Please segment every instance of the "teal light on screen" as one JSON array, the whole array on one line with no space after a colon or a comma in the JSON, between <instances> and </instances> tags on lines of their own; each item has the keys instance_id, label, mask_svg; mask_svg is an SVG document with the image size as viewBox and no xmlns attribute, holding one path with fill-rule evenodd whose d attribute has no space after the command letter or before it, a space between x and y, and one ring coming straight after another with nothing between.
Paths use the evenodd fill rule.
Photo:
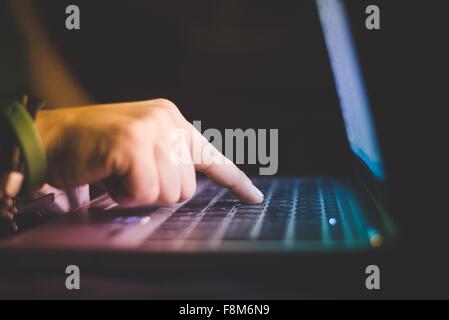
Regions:
<instances>
[{"instance_id":1,"label":"teal light on screen","mask_svg":"<svg viewBox=\"0 0 449 320\"><path fill-rule=\"evenodd\" d=\"M316 0L322 27L339 98L346 129L347 136L352 150L366 165L377 178L384 180L384 172L382 159L371 112L371 107L368 98L361 70L355 48L349 24L344 5L341 0Z\"/></svg>"}]
</instances>

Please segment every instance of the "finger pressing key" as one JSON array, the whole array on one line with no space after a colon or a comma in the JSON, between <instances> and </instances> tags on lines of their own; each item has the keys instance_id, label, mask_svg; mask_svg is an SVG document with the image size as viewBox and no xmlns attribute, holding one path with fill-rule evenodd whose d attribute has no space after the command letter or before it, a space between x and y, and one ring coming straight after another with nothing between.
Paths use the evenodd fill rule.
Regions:
<instances>
[{"instance_id":1,"label":"finger pressing key","mask_svg":"<svg viewBox=\"0 0 449 320\"><path fill-rule=\"evenodd\" d=\"M263 194L252 182L247 175L221 153L194 128L193 138L196 142L195 146L201 146L201 160L199 164L196 164L196 170L200 171L216 182L218 184L231 190L242 202L250 204L258 204L263 202L264 198ZM196 152L192 149L192 153Z\"/></svg>"}]
</instances>

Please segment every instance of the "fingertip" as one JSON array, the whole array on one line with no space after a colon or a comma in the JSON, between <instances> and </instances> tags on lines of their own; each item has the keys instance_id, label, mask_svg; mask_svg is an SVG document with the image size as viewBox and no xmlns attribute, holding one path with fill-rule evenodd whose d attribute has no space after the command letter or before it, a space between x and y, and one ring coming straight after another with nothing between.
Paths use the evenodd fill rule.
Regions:
<instances>
[{"instance_id":1,"label":"fingertip","mask_svg":"<svg viewBox=\"0 0 449 320\"><path fill-rule=\"evenodd\" d=\"M254 204L254 205L262 203L264 200L264 195L255 185L251 185L249 192L250 194L249 201L246 202L249 204Z\"/></svg>"},{"instance_id":2,"label":"fingertip","mask_svg":"<svg viewBox=\"0 0 449 320\"><path fill-rule=\"evenodd\" d=\"M247 185L241 185L233 189L232 190L241 201L246 204L255 205L262 203L264 200L264 196L262 192L255 186L253 184L249 184Z\"/></svg>"},{"instance_id":3,"label":"fingertip","mask_svg":"<svg viewBox=\"0 0 449 320\"><path fill-rule=\"evenodd\" d=\"M264 195L260 189L259 189L254 185L252 185L252 191L255 201L257 201L257 204L262 203L264 200Z\"/></svg>"}]
</instances>

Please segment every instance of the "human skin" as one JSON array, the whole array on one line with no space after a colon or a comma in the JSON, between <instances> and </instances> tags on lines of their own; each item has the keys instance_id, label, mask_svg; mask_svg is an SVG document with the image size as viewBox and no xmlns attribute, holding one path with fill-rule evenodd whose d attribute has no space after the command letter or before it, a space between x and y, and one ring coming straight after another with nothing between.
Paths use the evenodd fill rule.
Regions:
<instances>
[{"instance_id":1,"label":"human skin","mask_svg":"<svg viewBox=\"0 0 449 320\"><path fill-rule=\"evenodd\" d=\"M185 146L188 150L192 150L193 141L199 141L198 145L213 151L212 157L216 159L224 158L216 149L212 147L182 116L175 104L165 99L128 103L69 108L62 108L68 106L90 105L91 101L66 67L45 30L32 3L27 0L15 0L10 2L12 12L22 30L28 45L29 76L33 93L46 101L50 109L37 113L37 126L47 152L49 166L47 183L62 189L71 188L92 183L103 182L114 199L123 205L154 204L171 204L188 199L194 195L196 188L196 180L195 171L201 171L221 185L229 188L243 201L249 203L260 203L264 197L253 185L248 177L229 161L225 161L221 164L200 163L196 164L177 164L170 160L171 147L170 138L173 130L182 129L192 133Z\"/></svg>"},{"instance_id":2,"label":"human skin","mask_svg":"<svg viewBox=\"0 0 449 320\"><path fill-rule=\"evenodd\" d=\"M147 101L49 110L40 111L37 116L37 127L42 139L47 153L49 166L47 183L62 189L93 183L103 182L110 194L119 204L132 206L152 204L169 205L185 201L193 197L196 191L196 171L202 172L220 185L229 189L243 202L251 204L262 203L263 195L246 175L209 143L183 116L175 104L165 98ZM181 147L187 151L187 156L191 161L173 162L173 143L170 139L178 130L188 133ZM214 161L193 160L194 150L193 146L199 147L202 151L207 149L207 153Z\"/></svg>"}]
</instances>

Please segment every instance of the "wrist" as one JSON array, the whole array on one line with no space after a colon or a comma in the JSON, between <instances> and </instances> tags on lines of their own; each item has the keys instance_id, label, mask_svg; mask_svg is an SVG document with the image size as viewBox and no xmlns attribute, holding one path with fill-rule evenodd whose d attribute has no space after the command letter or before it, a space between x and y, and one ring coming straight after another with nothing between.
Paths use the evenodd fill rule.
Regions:
<instances>
[{"instance_id":1,"label":"wrist","mask_svg":"<svg viewBox=\"0 0 449 320\"><path fill-rule=\"evenodd\" d=\"M45 182L46 170L47 168L46 155L43 143L39 133L35 125L32 117L23 104L15 101L1 106L0 111L0 116L4 121L7 128L12 134L13 142L20 151L20 155L19 159L14 159L18 162L10 167L12 170L19 171L25 175L25 188L29 190L36 189Z\"/></svg>"},{"instance_id":2,"label":"wrist","mask_svg":"<svg viewBox=\"0 0 449 320\"><path fill-rule=\"evenodd\" d=\"M75 125L77 124L80 111L76 108L72 109L56 109L40 110L36 115L35 125L48 156L53 146L57 145L58 141L62 139L64 131L66 132Z\"/></svg>"}]
</instances>

